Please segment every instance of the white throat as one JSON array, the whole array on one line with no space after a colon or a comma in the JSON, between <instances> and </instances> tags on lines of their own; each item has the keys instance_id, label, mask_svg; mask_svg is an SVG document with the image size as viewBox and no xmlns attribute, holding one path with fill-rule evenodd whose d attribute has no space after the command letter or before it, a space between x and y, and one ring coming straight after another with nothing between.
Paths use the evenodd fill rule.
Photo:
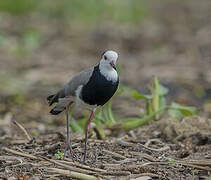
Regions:
<instances>
[{"instance_id":1,"label":"white throat","mask_svg":"<svg viewBox=\"0 0 211 180\"><path fill-rule=\"evenodd\" d=\"M116 70L112 68L105 66L104 65L100 63L99 66L100 73L105 77L108 81L117 82L118 78L118 75Z\"/></svg>"}]
</instances>

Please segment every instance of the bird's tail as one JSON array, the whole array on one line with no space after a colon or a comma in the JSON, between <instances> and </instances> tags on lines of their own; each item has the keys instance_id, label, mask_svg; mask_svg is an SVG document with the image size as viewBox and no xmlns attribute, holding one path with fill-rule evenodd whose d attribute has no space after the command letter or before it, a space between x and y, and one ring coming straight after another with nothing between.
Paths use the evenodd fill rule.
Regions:
<instances>
[{"instance_id":1,"label":"bird's tail","mask_svg":"<svg viewBox=\"0 0 211 180\"><path fill-rule=\"evenodd\" d=\"M60 113L65 110L66 106L72 101L73 101L71 97L64 97L65 95L64 96L64 91L60 90L62 91L60 91L56 94L51 95L47 97L47 100L50 107L53 103L57 103L56 106L51 109L50 113L54 115L58 115Z\"/></svg>"},{"instance_id":2,"label":"bird's tail","mask_svg":"<svg viewBox=\"0 0 211 180\"><path fill-rule=\"evenodd\" d=\"M54 94L49 96L48 95L47 100L50 107L51 104L51 99L56 95Z\"/></svg>"},{"instance_id":3,"label":"bird's tail","mask_svg":"<svg viewBox=\"0 0 211 180\"><path fill-rule=\"evenodd\" d=\"M58 102L58 97L59 99L58 94L59 93L55 94L54 94L47 97L47 100L50 107L53 103ZM54 115L57 115L63 111L64 110L57 110L56 105L55 107L51 109L50 113Z\"/></svg>"},{"instance_id":4,"label":"bird's tail","mask_svg":"<svg viewBox=\"0 0 211 180\"><path fill-rule=\"evenodd\" d=\"M48 95L47 100L50 107L53 103L58 102L58 97L57 96L59 95L56 94L54 94L49 96Z\"/></svg>"},{"instance_id":5,"label":"bird's tail","mask_svg":"<svg viewBox=\"0 0 211 180\"><path fill-rule=\"evenodd\" d=\"M53 110L52 108L50 112L52 115L57 115L61 113L64 109L62 110L56 110L54 106Z\"/></svg>"}]
</instances>

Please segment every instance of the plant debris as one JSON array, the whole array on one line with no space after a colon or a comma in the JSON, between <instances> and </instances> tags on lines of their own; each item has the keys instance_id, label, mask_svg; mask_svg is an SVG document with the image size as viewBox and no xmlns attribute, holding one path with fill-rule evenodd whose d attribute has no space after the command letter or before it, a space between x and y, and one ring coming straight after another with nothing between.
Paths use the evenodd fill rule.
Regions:
<instances>
[{"instance_id":1,"label":"plant debris","mask_svg":"<svg viewBox=\"0 0 211 180\"><path fill-rule=\"evenodd\" d=\"M32 178L42 179L46 178L57 179L64 179L68 178L75 179L86 179L90 180L105 179L138 179L142 177L146 179L175 179L179 178L186 179L193 176L199 178L204 177L208 178L210 176L211 168L210 151L211 153L211 144L204 144L201 146L195 145L195 151L188 150L189 155L184 158L182 157L178 158L178 153L184 148L181 142L174 144L166 142L161 138L154 138L149 134L146 129L140 135L138 131L134 131L135 137L126 134L120 138L107 137L105 140L90 139L89 142L88 155L87 160L85 165L81 163L81 159L83 151L83 136L75 135L78 137L73 139L73 149L77 159L74 163L71 159L65 157L61 158L55 155L59 152L63 152L65 147L65 140L60 137L61 135L57 133L51 134L42 134L30 141L24 141L23 137L27 139L27 136L21 134L20 131L17 131L17 143L14 143L15 139L11 140L5 137L1 137L0 166L0 178L6 179L7 178L25 179ZM153 128L149 125L147 129ZM77 140L81 139L81 143ZM26 130L21 129L25 132Z\"/></svg>"}]
</instances>

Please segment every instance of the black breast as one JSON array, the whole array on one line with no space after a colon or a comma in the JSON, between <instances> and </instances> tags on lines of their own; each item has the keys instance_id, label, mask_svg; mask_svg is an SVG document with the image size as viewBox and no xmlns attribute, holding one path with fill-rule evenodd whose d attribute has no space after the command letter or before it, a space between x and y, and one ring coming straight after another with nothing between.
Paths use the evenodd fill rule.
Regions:
<instances>
[{"instance_id":1,"label":"black breast","mask_svg":"<svg viewBox=\"0 0 211 180\"><path fill-rule=\"evenodd\" d=\"M119 78L116 82L109 81L100 73L99 69L99 65L95 67L92 75L90 78L90 79L87 84L83 86L80 97L82 100L88 104L93 105L103 105L113 96L116 91L118 87L119 82Z\"/></svg>"}]
</instances>

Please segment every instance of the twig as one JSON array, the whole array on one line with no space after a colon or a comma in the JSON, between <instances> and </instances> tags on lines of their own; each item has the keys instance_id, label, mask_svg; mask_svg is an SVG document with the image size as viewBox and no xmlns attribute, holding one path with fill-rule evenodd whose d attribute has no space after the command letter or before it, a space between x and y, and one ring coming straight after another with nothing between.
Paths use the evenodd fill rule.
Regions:
<instances>
[{"instance_id":1,"label":"twig","mask_svg":"<svg viewBox=\"0 0 211 180\"><path fill-rule=\"evenodd\" d=\"M148 146L153 142L156 142L164 144L158 139L150 139L143 145Z\"/></svg>"},{"instance_id":2,"label":"twig","mask_svg":"<svg viewBox=\"0 0 211 180\"><path fill-rule=\"evenodd\" d=\"M145 162L147 163L138 164L128 165L126 168L126 170L138 168L141 168L145 166L152 165L162 165L171 164L168 162ZM120 164L104 164L104 166L106 166L110 168L117 169L122 169L123 166Z\"/></svg>"},{"instance_id":3,"label":"twig","mask_svg":"<svg viewBox=\"0 0 211 180\"><path fill-rule=\"evenodd\" d=\"M139 159L135 158L131 159L133 158L127 158L118 162L120 163L118 164L123 164L135 162L139 161Z\"/></svg>"},{"instance_id":4,"label":"twig","mask_svg":"<svg viewBox=\"0 0 211 180\"><path fill-rule=\"evenodd\" d=\"M28 141L31 141L32 139L26 130L21 124L14 120L13 122L12 120L13 123L23 131Z\"/></svg>"},{"instance_id":5,"label":"twig","mask_svg":"<svg viewBox=\"0 0 211 180\"><path fill-rule=\"evenodd\" d=\"M21 163L12 165L12 167L16 167L20 166L29 165L39 167L41 166L38 164L27 162L23 162L25 163Z\"/></svg>"},{"instance_id":6,"label":"twig","mask_svg":"<svg viewBox=\"0 0 211 180\"><path fill-rule=\"evenodd\" d=\"M119 164L103 164L103 166L108 167L114 169L121 169L121 165Z\"/></svg>"},{"instance_id":7,"label":"twig","mask_svg":"<svg viewBox=\"0 0 211 180\"><path fill-rule=\"evenodd\" d=\"M144 147L146 149L151 150L149 151L154 151L158 152L165 151L170 149L169 145L168 147L167 145L161 148L159 148L157 149L148 147L145 145L138 143L138 145ZM119 142L119 144L129 147L133 147L137 145L135 143L135 145L132 143L127 142L122 140L117 141Z\"/></svg>"},{"instance_id":8,"label":"twig","mask_svg":"<svg viewBox=\"0 0 211 180\"><path fill-rule=\"evenodd\" d=\"M188 162L179 161L175 161L175 162L183 165L186 166L192 167L198 169L209 171L211 171L211 168L198 165L195 165Z\"/></svg>"},{"instance_id":9,"label":"twig","mask_svg":"<svg viewBox=\"0 0 211 180\"><path fill-rule=\"evenodd\" d=\"M10 145L14 145L15 143L15 145L28 143L29 141L25 139L16 140L18 139L14 140L11 140L10 143L9 141Z\"/></svg>"},{"instance_id":10,"label":"twig","mask_svg":"<svg viewBox=\"0 0 211 180\"><path fill-rule=\"evenodd\" d=\"M89 174L95 174L97 173L89 170L87 170L78 168L67 165L62 163L55 160L50 159L46 158L43 158L46 160L55 164L71 171L82 173Z\"/></svg>"},{"instance_id":11,"label":"twig","mask_svg":"<svg viewBox=\"0 0 211 180\"><path fill-rule=\"evenodd\" d=\"M152 173L142 173L140 174L134 174L129 177L132 178L136 178L144 176L157 177L159 178L160 176L156 174Z\"/></svg>"},{"instance_id":12,"label":"twig","mask_svg":"<svg viewBox=\"0 0 211 180\"><path fill-rule=\"evenodd\" d=\"M133 139L137 139L136 135L133 130L131 130L127 133L129 133Z\"/></svg>"},{"instance_id":13,"label":"twig","mask_svg":"<svg viewBox=\"0 0 211 180\"><path fill-rule=\"evenodd\" d=\"M9 161L11 162L6 162L4 165L4 167L13 166L17 164L20 164L20 162L16 161Z\"/></svg>"},{"instance_id":14,"label":"twig","mask_svg":"<svg viewBox=\"0 0 211 180\"><path fill-rule=\"evenodd\" d=\"M23 161L24 160L15 156L9 156L3 155L5 156L0 156L0 160L8 161L15 160L19 161L21 164Z\"/></svg>"},{"instance_id":15,"label":"twig","mask_svg":"<svg viewBox=\"0 0 211 180\"><path fill-rule=\"evenodd\" d=\"M3 150L10 153L18 155L29 158L34 159L38 159L36 156L24 153L13 150L5 147L2 147L2 151Z\"/></svg>"},{"instance_id":16,"label":"twig","mask_svg":"<svg viewBox=\"0 0 211 180\"><path fill-rule=\"evenodd\" d=\"M152 162L158 161L158 159L149 155L149 154L138 152L131 151L130 154L137 156L138 156L139 159L145 159L149 161L154 161Z\"/></svg>"},{"instance_id":17,"label":"twig","mask_svg":"<svg viewBox=\"0 0 211 180\"><path fill-rule=\"evenodd\" d=\"M58 177L62 175L60 174L56 173L58 174L42 174L44 180L45 179L58 179L60 178L55 178L53 177Z\"/></svg>"},{"instance_id":18,"label":"twig","mask_svg":"<svg viewBox=\"0 0 211 180\"><path fill-rule=\"evenodd\" d=\"M81 143L75 143L71 145L73 146L72 147L73 149L80 146Z\"/></svg>"},{"instance_id":19,"label":"twig","mask_svg":"<svg viewBox=\"0 0 211 180\"><path fill-rule=\"evenodd\" d=\"M68 170L66 170L55 168L46 168L47 171L51 173L58 173L64 176L67 176L73 178L84 180L100 180L100 178L95 176L85 174L81 173Z\"/></svg>"},{"instance_id":20,"label":"twig","mask_svg":"<svg viewBox=\"0 0 211 180\"><path fill-rule=\"evenodd\" d=\"M69 162L60 160L59 162L64 163L69 165L74 166L85 169L98 172L106 172L106 170L101 169L97 168L93 168L86 165L83 165L76 162ZM64 158L65 160L68 158Z\"/></svg>"},{"instance_id":21,"label":"twig","mask_svg":"<svg viewBox=\"0 0 211 180\"><path fill-rule=\"evenodd\" d=\"M136 165L138 164L134 165L130 165L127 167L128 169L141 168L145 166L152 165L162 165L171 164L168 162L149 162L141 164Z\"/></svg>"},{"instance_id":22,"label":"twig","mask_svg":"<svg viewBox=\"0 0 211 180\"><path fill-rule=\"evenodd\" d=\"M113 152L103 149L103 152L113 156L114 157L118 158L119 159L125 159L127 158L115 152Z\"/></svg>"},{"instance_id":23,"label":"twig","mask_svg":"<svg viewBox=\"0 0 211 180\"><path fill-rule=\"evenodd\" d=\"M123 140L118 140L117 142L121 145L128 147L132 147L135 146L133 143L127 142Z\"/></svg>"},{"instance_id":24,"label":"twig","mask_svg":"<svg viewBox=\"0 0 211 180\"><path fill-rule=\"evenodd\" d=\"M211 166L211 159L210 161L208 160L196 160L194 161L185 161L187 163L195 165L206 166ZM184 161L179 161L179 162L183 162Z\"/></svg>"},{"instance_id":25,"label":"twig","mask_svg":"<svg viewBox=\"0 0 211 180\"><path fill-rule=\"evenodd\" d=\"M132 174L128 171L109 171L111 172L107 171L109 172L102 173L102 175L106 175L115 176L128 176Z\"/></svg>"},{"instance_id":26,"label":"twig","mask_svg":"<svg viewBox=\"0 0 211 180\"><path fill-rule=\"evenodd\" d=\"M170 149L169 145L168 147L167 145L161 148L155 149L157 148L151 148L139 143L138 145L147 149L151 151L162 152L160 151L165 151Z\"/></svg>"},{"instance_id":27,"label":"twig","mask_svg":"<svg viewBox=\"0 0 211 180\"><path fill-rule=\"evenodd\" d=\"M0 156L0 161L6 161L6 164L5 162L4 167L9 166L15 165L21 163L23 163L23 159L15 156L8 156L4 155L6 156Z\"/></svg>"},{"instance_id":28,"label":"twig","mask_svg":"<svg viewBox=\"0 0 211 180\"><path fill-rule=\"evenodd\" d=\"M151 180L153 179L149 176L141 176L137 178L130 178L130 180Z\"/></svg>"},{"instance_id":29,"label":"twig","mask_svg":"<svg viewBox=\"0 0 211 180\"><path fill-rule=\"evenodd\" d=\"M54 144L48 145L46 145L43 149L43 151L48 151L48 152L52 151L52 152L58 149L61 145L61 143L59 142Z\"/></svg>"},{"instance_id":30,"label":"twig","mask_svg":"<svg viewBox=\"0 0 211 180\"><path fill-rule=\"evenodd\" d=\"M91 170L91 171L89 171L81 169L68 166L67 166L69 170L70 170L74 169L76 172L80 172L92 174L97 174L93 172L90 172L92 171L98 171L98 174L103 175L121 176L125 176L130 175L130 172L126 171L119 171L111 172L97 168L92 168L88 166L84 165L80 165L78 164L77 166L87 169ZM58 162L54 163L58 165L61 165L60 163L58 164ZM60 162L69 163L69 162L60 161ZM70 162L71 164L75 165L77 164L75 164L71 162ZM118 164L119 165L118 169L120 169L120 165ZM66 167L66 165L62 166L64 165L61 166ZM50 160L53 161L55 160Z\"/></svg>"}]
</instances>

